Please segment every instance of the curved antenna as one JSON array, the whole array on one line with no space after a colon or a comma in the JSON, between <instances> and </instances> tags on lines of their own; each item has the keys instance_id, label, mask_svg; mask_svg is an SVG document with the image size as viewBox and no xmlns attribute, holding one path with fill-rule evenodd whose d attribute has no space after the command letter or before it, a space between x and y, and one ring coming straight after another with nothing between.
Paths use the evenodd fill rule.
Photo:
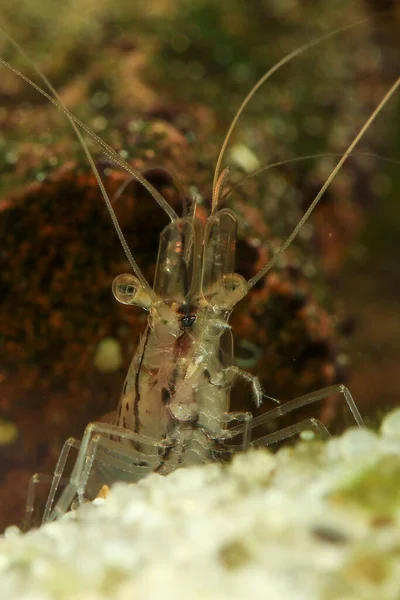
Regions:
<instances>
[{"instance_id":1,"label":"curved antenna","mask_svg":"<svg viewBox=\"0 0 400 600\"><path fill-rule=\"evenodd\" d=\"M222 172L218 179L215 186L213 187L212 198L212 202L211 215L217 210L220 196L226 182L227 178L229 174L229 168L225 168Z\"/></svg>"},{"instance_id":2,"label":"curved antenna","mask_svg":"<svg viewBox=\"0 0 400 600\"><path fill-rule=\"evenodd\" d=\"M79 140L88 160L96 179L104 199L113 224L125 254L134 272L138 278L142 286L152 298L156 298L153 290L142 273L131 252L124 236L103 183L90 151L77 126L68 114L67 116ZM62 107L64 106L58 93L44 74L34 63L17 42L12 39L9 35L5 33L6 37L9 41L30 65L41 78L53 94Z\"/></svg>"},{"instance_id":3,"label":"curved antenna","mask_svg":"<svg viewBox=\"0 0 400 600\"><path fill-rule=\"evenodd\" d=\"M296 156L267 164L244 176L241 180L226 191L222 196L222 200L226 200L230 195L247 181L270 169L298 162L301 162L318 158L339 157L344 156L340 153L315 153L315 154ZM382 160L391 164L400 165L400 160L399 160L373 153L365 152L353 152L352 156L372 158Z\"/></svg>"},{"instance_id":4,"label":"curved antenna","mask_svg":"<svg viewBox=\"0 0 400 600\"><path fill-rule=\"evenodd\" d=\"M59 100L59 96L55 94L57 100L48 94L28 77L2 58L0 58L0 63L5 66L30 85L46 98L97 143L102 148L103 152L109 159L131 175L135 179L146 189L165 212L172 221L176 220L178 216L172 208L155 188L135 169L130 165L115 151L65 107ZM9 40L32 66L53 93L53 89L49 81L32 62L31 60L12 38L0 27L0 32Z\"/></svg>"},{"instance_id":5,"label":"curved antenna","mask_svg":"<svg viewBox=\"0 0 400 600\"><path fill-rule=\"evenodd\" d=\"M371 17L356 22L334 30L318 38L299 47L284 57L263 75L249 92L237 111L224 140L218 157L215 170L213 184L213 190L216 187L223 157L232 134L237 122L243 111L253 96L264 83L271 76L282 67L293 59L330 38L335 36L348 30L361 25L371 20ZM385 11L373 19L385 17L389 11Z\"/></svg>"},{"instance_id":6,"label":"curved antenna","mask_svg":"<svg viewBox=\"0 0 400 600\"><path fill-rule=\"evenodd\" d=\"M365 123L359 132L350 144L314 199L309 207L292 232L278 251L255 276L250 279L246 284L249 291L276 263L289 246L298 233L301 228L308 219L328 187L359 141L363 136L382 109L400 85L400 76L390 88Z\"/></svg>"}]
</instances>

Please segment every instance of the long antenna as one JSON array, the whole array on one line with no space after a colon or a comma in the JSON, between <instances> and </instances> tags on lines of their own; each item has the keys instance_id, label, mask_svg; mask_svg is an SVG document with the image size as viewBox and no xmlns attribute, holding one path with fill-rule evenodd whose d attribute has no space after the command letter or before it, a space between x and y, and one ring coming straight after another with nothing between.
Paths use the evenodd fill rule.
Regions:
<instances>
[{"instance_id":1,"label":"long antenna","mask_svg":"<svg viewBox=\"0 0 400 600\"><path fill-rule=\"evenodd\" d=\"M344 154L338 162L303 216L277 253L266 264L258 273L247 282L247 287L249 291L276 263L289 246L300 230L308 219L328 187L357 144L363 136L377 116L395 92L400 85L400 76L390 88L348 147Z\"/></svg>"},{"instance_id":2,"label":"long antenna","mask_svg":"<svg viewBox=\"0 0 400 600\"><path fill-rule=\"evenodd\" d=\"M223 189L228 177L229 173L229 168L226 168L221 174L218 179L217 183L213 189L212 200L212 204L211 215L217 210L220 197Z\"/></svg>"},{"instance_id":3,"label":"long antenna","mask_svg":"<svg viewBox=\"0 0 400 600\"><path fill-rule=\"evenodd\" d=\"M0 27L0 31L14 46L31 65L46 84L55 96L55 98L46 93L42 88L21 72L5 60L0 57L0 63L5 66L30 85L60 110L72 121L95 141L100 145L104 153L111 161L119 166L126 171L144 187L152 196L169 217L173 221L177 219L178 215L156 189L135 169L128 163L114 150L66 108L59 96L45 76L31 60L17 43Z\"/></svg>"},{"instance_id":4,"label":"long antenna","mask_svg":"<svg viewBox=\"0 0 400 600\"><path fill-rule=\"evenodd\" d=\"M264 83L268 79L278 70L293 59L312 48L320 44L330 38L340 34L348 30L361 25L371 20L371 16L367 18L334 30L318 38L299 47L284 57L263 75L250 91L240 106L229 128L223 143L217 160L213 182L213 190L215 190L219 176L222 161L233 131L241 114L251 99L257 91ZM385 11L373 19L381 18L387 15L389 11Z\"/></svg>"},{"instance_id":5,"label":"long antenna","mask_svg":"<svg viewBox=\"0 0 400 600\"><path fill-rule=\"evenodd\" d=\"M77 126L71 118L67 115L86 155L90 165L93 171L106 204L107 208L125 254L133 270L137 276L142 286L152 298L156 298L154 292L142 273L133 256L130 250L122 231L108 195L88 147ZM62 101L57 92L47 78L26 54L16 41L6 34L5 35L9 41L32 67L41 78L55 96L62 107L63 105Z\"/></svg>"},{"instance_id":6,"label":"long antenna","mask_svg":"<svg viewBox=\"0 0 400 600\"><path fill-rule=\"evenodd\" d=\"M332 153L324 152L322 153L316 153L308 155L301 155L284 159L266 164L258 168L252 172L243 176L241 180L234 184L221 195L221 199L225 200L235 191L251 179L265 172L275 168L299 162L307 161L318 158L323 158L342 157L343 153ZM382 160L391 164L400 165L400 160L369 152L352 152L353 156L370 158Z\"/></svg>"}]
</instances>

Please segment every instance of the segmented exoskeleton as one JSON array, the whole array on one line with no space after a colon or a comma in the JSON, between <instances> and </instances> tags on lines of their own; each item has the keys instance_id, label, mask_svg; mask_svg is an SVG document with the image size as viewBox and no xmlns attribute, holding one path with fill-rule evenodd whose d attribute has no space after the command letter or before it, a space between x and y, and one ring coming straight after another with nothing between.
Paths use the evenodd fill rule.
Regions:
<instances>
[{"instance_id":1,"label":"segmented exoskeleton","mask_svg":"<svg viewBox=\"0 0 400 600\"><path fill-rule=\"evenodd\" d=\"M226 137L216 166L211 212L205 224L196 216L196 202L192 206L189 216L180 218L147 180L67 110L45 76L35 68L53 96L49 95L5 61L0 61L32 85L68 116L80 140L97 179L134 275L122 274L114 280L113 291L117 301L138 306L148 311L148 324L131 363L113 422L95 422L88 425L81 442L71 439L65 443L55 470L43 518L44 522L54 519L68 510L75 497L80 504L87 498L94 498L102 486L118 480L136 481L151 472L166 474L179 467L227 457L233 453L251 446L270 445L311 427L325 437L330 434L318 419L307 419L273 433L257 435L257 428L287 413L336 393L343 394L357 424L363 427L363 420L348 389L343 385L335 385L300 397L277 406L255 419L251 413L230 412L229 394L236 378L244 378L251 386L255 406L261 405L263 394L258 378L233 365L233 345L229 317L235 306L262 277L272 268L306 221L331 181L379 112L400 84L400 78L395 82L349 146L303 217L277 254L249 282L235 272L236 218L233 211L219 207L229 172L220 170L223 155L232 131L244 107L263 82L283 64L329 36L325 36L296 50L277 64L254 86L237 113ZM81 129L100 145L105 154L144 186L169 216L171 222L161 232L157 267L153 287L148 283L131 254L118 224L112 207L88 148L81 135ZM79 449L73 472L55 506L54 502L71 447ZM26 514L33 512L33 485L41 479L34 475ZM3 32L25 57L18 45Z\"/></svg>"}]
</instances>

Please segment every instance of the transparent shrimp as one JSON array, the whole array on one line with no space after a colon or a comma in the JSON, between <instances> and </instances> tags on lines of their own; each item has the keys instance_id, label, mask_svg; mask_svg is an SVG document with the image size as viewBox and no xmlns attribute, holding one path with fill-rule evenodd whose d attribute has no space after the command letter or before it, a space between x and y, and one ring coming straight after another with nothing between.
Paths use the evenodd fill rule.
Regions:
<instances>
[{"instance_id":1,"label":"transparent shrimp","mask_svg":"<svg viewBox=\"0 0 400 600\"><path fill-rule=\"evenodd\" d=\"M306 429L313 429L323 437L330 436L326 428L318 419L307 419L273 433L265 434L264 426L279 417L335 394L342 394L358 426L363 427L364 423L350 392L344 385L335 385L296 398L257 417L248 412L230 412L230 391L237 379L244 379L251 387L254 406L260 407L264 395L258 378L234 365L232 334L229 319L234 307L275 264L297 235L337 173L364 134L400 85L400 78L395 81L343 154L306 212L278 252L248 281L235 272L237 220L233 211L219 206L229 175L228 169L220 171L225 149L238 118L252 96L264 81L285 63L348 26L303 46L280 61L256 84L240 107L224 141L215 171L211 212L205 224L197 217L195 204L189 216L180 218L151 184L87 127L68 111L46 77L34 67L49 90L50 95L4 60L0 61L44 95L68 117L85 151L134 274L122 274L113 283L113 294L120 303L138 306L148 312L148 324L132 360L113 421L89 423L80 442L72 438L65 442L55 469L42 522L54 520L66 512L73 503L80 504L95 497L103 486L118 480L134 482L152 472L166 474L180 467L228 458L231 454L252 446L266 446L296 435ZM148 283L131 253L119 226L112 206L83 136L82 131L99 144L106 155L146 188L171 219L160 235L158 259L153 287ZM36 475L32 478L28 498L26 520L30 519L34 506L34 487L45 479ZM71 448L79 452L69 479L63 474ZM15 42L3 32L15 47L31 62ZM61 485L65 486L56 502L56 496Z\"/></svg>"}]
</instances>

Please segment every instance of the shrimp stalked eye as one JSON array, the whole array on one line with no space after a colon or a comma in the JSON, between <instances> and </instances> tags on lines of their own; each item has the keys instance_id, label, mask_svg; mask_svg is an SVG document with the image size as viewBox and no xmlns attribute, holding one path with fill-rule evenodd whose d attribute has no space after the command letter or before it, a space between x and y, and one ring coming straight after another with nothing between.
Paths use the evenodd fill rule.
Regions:
<instances>
[{"instance_id":1,"label":"shrimp stalked eye","mask_svg":"<svg viewBox=\"0 0 400 600\"><path fill-rule=\"evenodd\" d=\"M137 277L130 274L121 274L114 279L112 286L113 295L120 303L130 305L136 305L147 310L149 310L151 306L151 298L143 288Z\"/></svg>"}]
</instances>

